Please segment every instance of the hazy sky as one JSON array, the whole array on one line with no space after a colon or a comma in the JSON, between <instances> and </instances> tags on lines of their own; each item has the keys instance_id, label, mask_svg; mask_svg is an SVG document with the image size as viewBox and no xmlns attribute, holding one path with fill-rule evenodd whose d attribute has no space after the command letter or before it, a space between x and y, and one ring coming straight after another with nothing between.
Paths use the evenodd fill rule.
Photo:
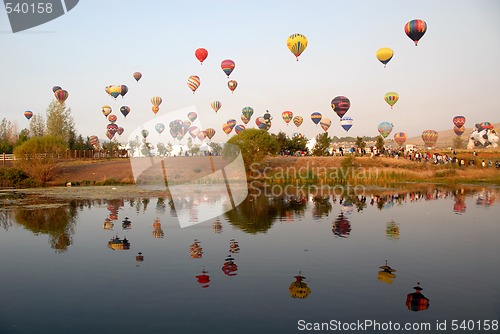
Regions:
<instances>
[{"instance_id":1,"label":"hazy sky","mask_svg":"<svg viewBox=\"0 0 500 334\"><path fill-rule=\"evenodd\" d=\"M467 117L466 128L483 121L500 122L500 28L500 0L442 1L357 1L353 0L297 1L153 1L83 0L71 11L57 19L24 32L12 34L4 7L0 11L0 117L16 122L21 129L29 125L22 113L27 110L43 114L53 98L52 87L58 84L71 94L65 104L71 109L79 133L104 138L108 122L101 113L102 105L110 105L118 118L117 124L125 128L121 142L137 127L154 119L150 98L157 95L163 98L158 117L185 107L195 106L203 127L213 127L217 132L215 140L227 140L220 126L233 117L240 125L241 108L252 106L255 112L248 126L255 127L255 118L269 110L273 117L271 132L283 130L289 135L299 131L310 139L323 131L309 119L313 110L332 120L329 136L346 135L330 105L334 96L343 95L350 99L351 107L346 115L354 118L354 125L347 135L377 135L377 125L386 120L394 124L393 132L404 131L410 137L419 135L426 129L444 130L453 128L452 118L459 114ZM417 18L425 20L429 26L417 48L404 32L404 23ZM296 33L305 34L310 44L297 61L286 45L287 36ZM232 59L237 65L230 78L239 82L234 94L227 87L227 77L219 66L223 59ZM128 94L113 101L103 89L110 84L126 84L129 88ZM280 115L285 109L305 118L299 130L291 123L287 127ZM394 57L385 68L374 56L381 46L394 49ZM392 110L384 100L385 92L398 91L400 99ZM194 95L185 83L190 75L198 75L202 82ZM202 66L193 54L198 47L205 47L210 54ZM221 101L222 107L217 114L209 106L214 99ZM125 120L118 109L123 105L129 105L131 112ZM136 71L142 72L143 78L137 83L131 75ZM172 140L166 126L165 141Z\"/></svg>"}]
</instances>

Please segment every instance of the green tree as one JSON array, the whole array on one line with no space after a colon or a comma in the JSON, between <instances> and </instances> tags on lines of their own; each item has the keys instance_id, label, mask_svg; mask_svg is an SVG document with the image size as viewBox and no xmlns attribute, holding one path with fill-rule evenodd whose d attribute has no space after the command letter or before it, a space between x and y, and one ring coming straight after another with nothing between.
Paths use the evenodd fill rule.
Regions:
<instances>
[{"instance_id":1,"label":"green tree","mask_svg":"<svg viewBox=\"0 0 500 334\"><path fill-rule=\"evenodd\" d=\"M42 114L34 114L30 120L29 126L30 132L30 136L33 137L40 137L45 135L46 129L45 120Z\"/></svg>"},{"instance_id":2,"label":"green tree","mask_svg":"<svg viewBox=\"0 0 500 334\"><path fill-rule=\"evenodd\" d=\"M293 155L299 151L306 151L307 149L306 145L307 145L308 140L306 137L302 136L293 136L288 142L288 146L285 148Z\"/></svg>"},{"instance_id":3,"label":"green tree","mask_svg":"<svg viewBox=\"0 0 500 334\"><path fill-rule=\"evenodd\" d=\"M212 149L212 154L215 155L220 155L222 153L223 147L219 144L214 142L210 142L209 145Z\"/></svg>"},{"instance_id":4,"label":"green tree","mask_svg":"<svg viewBox=\"0 0 500 334\"><path fill-rule=\"evenodd\" d=\"M278 145L278 152L282 153L286 150L288 145L289 145L290 140L286 134L282 131L281 131L277 134L271 134L275 139Z\"/></svg>"},{"instance_id":5,"label":"green tree","mask_svg":"<svg viewBox=\"0 0 500 334\"><path fill-rule=\"evenodd\" d=\"M200 145L198 144L194 144L194 146L193 144L189 150L190 155L192 155L193 156L198 154L200 150Z\"/></svg>"},{"instance_id":6,"label":"green tree","mask_svg":"<svg viewBox=\"0 0 500 334\"><path fill-rule=\"evenodd\" d=\"M48 107L46 112L47 116L46 127L46 131L47 135L56 137L62 139L65 143L69 143L72 131L74 134L74 122L72 117L70 108L66 109L65 105L53 100Z\"/></svg>"},{"instance_id":7,"label":"green tree","mask_svg":"<svg viewBox=\"0 0 500 334\"><path fill-rule=\"evenodd\" d=\"M21 130L21 131L18 136L18 138L16 142L15 146L19 146L20 145L29 139L29 130L25 128L26 129Z\"/></svg>"},{"instance_id":8,"label":"green tree","mask_svg":"<svg viewBox=\"0 0 500 334\"><path fill-rule=\"evenodd\" d=\"M466 141L459 136L458 136L453 139L452 145L454 149L461 149L465 148L466 144Z\"/></svg>"},{"instance_id":9,"label":"green tree","mask_svg":"<svg viewBox=\"0 0 500 334\"><path fill-rule=\"evenodd\" d=\"M224 148L223 156L227 157L235 154L234 146L237 146L242 153L244 163L247 168L253 163L258 163L263 160L265 156L277 154L278 144L275 138L266 131L255 129L247 129L239 134L234 136L229 139L227 147Z\"/></svg>"},{"instance_id":10,"label":"green tree","mask_svg":"<svg viewBox=\"0 0 500 334\"><path fill-rule=\"evenodd\" d=\"M328 134L329 133L325 132L316 136L316 142L311 153L316 156L321 156L328 155L328 149L330 145L332 139L328 137Z\"/></svg>"},{"instance_id":11,"label":"green tree","mask_svg":"<svg viewBox=\"0 0 500 334\"><path fill-rule=\"evenodd\" d=\"M356 137L355 146L362 150L362 151L364 150L366 146L366 142L364 141L363 137L358 137L360 136Z\"/></svg>"},{"instance_id":12,"label":"green tree","mask_svg":"<svg viewBox=\"0 0 500 334\"><path fill-rule=\"evenodd\" d=\"M383 137L382 136L378 136L376 140L375 147L377 148L378 152L382 151L383 147L384 149L385 142Z\"/></svg>"},{"instance_id":13,"label":"green tree","mask_svg":"<svg viewBox=\"0 0 500 334\"><path fill-rule=\"evenodd\" d=\"M57 165L60 156L64 155L67 148L66 143L60 138L52 136L45 136L43 137L33 137L14 149L14 153L16 158L16 163L20 169L37 181L44 183L48 181Z\"/></svg>"},{"instance_id":14,"label":"green tree","mask_svg":"<svg viewBox=\"0 0 500 334\"><path fill-rule=\"evenodd\" d=\"M5 118L3 118L0 124L0 153L7 153L9 154L13 152L13 149L18 136L15 126L9 121Z\"/></svg>"}]
</instances>

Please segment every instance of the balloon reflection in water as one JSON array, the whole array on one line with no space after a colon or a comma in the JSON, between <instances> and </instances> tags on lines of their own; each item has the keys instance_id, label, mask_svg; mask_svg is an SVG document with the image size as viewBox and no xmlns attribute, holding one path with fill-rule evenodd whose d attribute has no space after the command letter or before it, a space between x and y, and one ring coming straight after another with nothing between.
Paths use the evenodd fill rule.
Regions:
<instances>
[{"instance_id":1,"label":"balloon reflection in water","mask_svg":"<svg viewBox=\"0 0 500 334\"><path fill-rule=\"evenodd\" d=\"M113 250L129 250L130 248L130 244L128 240L127 240L125 236L122 241L117 235L116 237L111 239L108 243L108 248L112 249Z\"/></svg>"},{"instance_id":2,"label":"balloon reflection in water","mask_svg":"<svg viewBox=\"0 0 500 334\"><path fill-rule=\"evenodd\" d=\"M125 229L131 229L131 225L133 223L128 219L130 218L126 217L125 218L122 222L122 228Z\"/></svg>"},{"instance_id":3,"label":"balloon reflection in water","mask_svg":"<svg viewBox=\"0 0 500 334\"><path fill-rule=\"evenodd\" d=\"M154 231L152 233L153 237L156 238L163 238L164 236L164 232L163 232L161 224L159 219L157 218L156 218L153 224Z\"/></svg>"},{"instance_id":4,"label":"balloon reflection in water","mask_svg":"<svg viewBox=\"0 0 500 334\"><path fill-rule=\"evenodd\" d=\"M415 289L415 292L408 294L406 300L406 305L409 310L416 311L420 311L428 309L429 305L429 299L424 296L421 292L423 289L419 286L420 282L418 282L416 286L412 288Z\"/></svg>"},{"instance_id":5,"label":"balloon reflection in water","mask_svg":"<svg viewBox=\"0 0 500 334\"><path fill-rule=\"evenodd\" d=\"M196 238L193 243L193 244L190 245L189 251L191 258L202 258L203 253L202 248L199 244L200 243Z\"/></svg>"},{"instance_id":6,"label":"balloon reflection in water","mask_svg":"<svg viewBox=\"0 0 500 334\"><path fill-rule=\"evenodd\" d=\"M335 237L345 238L349 237L351 230L350 222L349 221L342 211L336 219L333 224L332 232L334 233Z\"/></svg>"},{"instance_id":7,"label":"balloon reflection in water","mask_svg":"<svg viewBox=\"0 0 500 334\"><path fill-rule=\"evenodd\" d=\"M196 278L198 283L200 283L202 288L208 288L209 286L210 278L208 274L207 276L208 271L207 271L204 269L203 268L201 275L197 275Z\"/></svg>"},{"instance_id":8,"label":"balloon reflection in water","mask_svg":"<svg viewBox=\"0 0 500 334\"><path fill-rule=\"evenodd\" d=\"M220 219L216 219L212 225L212 229L214 233L218 234L222 233L223 227L221 222Z\"/></svg>"},{"instance_id":9,"label":"balloon reflection in water","mask_svg":"<svg viewBox=\"0 0 500 334\"><path fill-rule=\"evenodd\" d=\"M114 225L113 221L110 218L106 218L103 225L103 228L107 230L112 230L114 226Z\"/></svg>"},{"instance_id":10,"label":"balloon reflection in water","mask_svg":"<svg viewBox=\"0 0 500 334\"><path fill-rule=\"evenodd\" d=\"M383 271L379 271L377 277L379 281L389 284L392 284L394 279L396 278L396 274L392 274L397 271L396 270L387 265L387 259L384 266L382 266L378 267Z\"/></svg>"},{"instance_id":11,"label":"balloon reflection in water","mask_svg":"<svg viewBox=\"0 0 500 334\"><path fill-rule=\"evenodd\" d=\"M233 239L230 240L230 245L229 252L232 253L239 253L240 249L238 242Z\"/></svg>"},{"instance_id":12,"label":"balloon reflection in water","mask_svg":"<svg viewBox=\"0 0 500 334\"><path fill-rule=\"evenodd\" d=\"M228 276L236 276L237 274L236 272L238 269L237 265L234 262L234 258L232 258L229 254L227 258L226 258L222 268L222 271Z\"/></svg>"},{"instance_id":13,"label":"balloon reflection in water","mask_svg":"<svg viewBox=\"0 0 500 334\"><path fill-rule=\"evenodd\" d=\"M388 239L393 240L399 239L400 232L399 231L399 224L393 221L391 221L387 223L386 228L386 235Z\"/></svg>"},{"instance_id":14,"label":"balloon reflection in water","mask_svg":"<svg viewBox=\"0 0 500 334\"><path fill-rule=\"evenodd\" d=\"M144 260L144 255L143 257L142 252L138 252L138 255L136 255L136 261L139 262L143 262Z\"/></svg>"},{"instance_id":15,"label":"balloon reflection in water","mask_svg":"<svg viewBox=\"0 0 500 334\"><path fill-rule=\"evenodd\" d=\"M299 270L299 275L295 276L295 281L290 284L289 288L289 292L292 298L294 298L305 299L311 292L311 290L303 280L306 278L300 274L302 273Z\"/></svg>"},{"instance_id":16,"label":"balloon reflection in water","mask_svg":"<svg viewBox=\"0 0 500 334\"><path fill-rule=\"evenodd\" d=\"M460 192L458 191L457 190L454 194L455 196L454 200L454 204L453 211L457 214L461 214L466 212L466 207L465 200L464 189L462 188Z\"/></svg>"}]
</instances>

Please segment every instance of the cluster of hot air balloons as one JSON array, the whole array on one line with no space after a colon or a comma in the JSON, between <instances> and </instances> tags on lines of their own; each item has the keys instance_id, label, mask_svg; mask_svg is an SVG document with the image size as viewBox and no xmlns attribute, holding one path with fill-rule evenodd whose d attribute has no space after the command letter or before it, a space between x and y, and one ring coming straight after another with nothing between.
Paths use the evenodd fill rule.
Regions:
<instances>
[{"instance_id":1,"label":"cluster of hot air balloons","mask_svg":"<svg viewBox=\"0 0 500 334\"><path fill-rule=\"evenodd\" d=\"M128 91L128 87L125 85L109 85L105 87L105 89L106 93L115 99L119 96L120 96L121 94L122 98L126 95Z\"/></svg>"},{"instance_id":2,"label":"cluster of hot air balloons","mask_svg":"<svg viewBox=\"0 0 500 334\"><path fill-rule=\"evenodd\" d=\"M117 120L118 119L116 115L112 114L112 108L108 105L104 105L101 109L104 116L109 122L106 129L107 129L106 136L111 140L117 132L119 136L120 135L124 132L124 128L119 126L115 124ZM123 115L126 116L130 110L130 108L126 106L122 106L120 110L121 110Z\"/></svg>"}]
</instances>

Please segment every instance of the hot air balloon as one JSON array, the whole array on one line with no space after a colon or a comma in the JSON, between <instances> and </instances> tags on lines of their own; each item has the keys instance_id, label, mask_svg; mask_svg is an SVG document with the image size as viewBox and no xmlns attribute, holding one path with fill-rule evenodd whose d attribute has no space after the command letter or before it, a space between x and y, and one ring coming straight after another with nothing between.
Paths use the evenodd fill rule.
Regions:
<instances>
[{"instance_id":1,"label":"hot air balloon","mask_svg":"<svg viewBox=\"0 0 500 334\"><path fill-rule=\"evenodd\" d=\"M465 122L466 122L466 118L463 116L456 116L453 118L453 122L455 126L460 128L460 127L464 126Z\"/></svg>"},{"instance_id":2,"label":"hot air balloon","mask_svg":"<svg viewBox=\"0 0 500 334\"><path fill-rule=\"evenodd\" d=\"M191 126L189 129L189 133L190 135L193 139L198 136L198 135L200 132L199 128L195 126Z\"/></svg>"},{"instance_id":3,"label":"hot air balloon","mask_svg":"<svg viewBox=\"0 0 500 334\"><path fill-rule=\"evenodd\" d=\"M376 55L377 59L383 64L385 69L387 63L392 59L393 55L393 50L390 48L385 47L377 50Z\"/></svg>"},{"instance_id":4,"label":"hot air balloon","mask_svg":"<svg viewBox=\"0 0 500 334\"><path fill-rule=\"evenodd\" d=\"M112 133L108 131L106 133L107 138L110 140L114 137L115 133Z\"/></svg>"},{"instance_id":5,"label":"hot air balloon","mask_svg":"<svg viewBox=\"0 0 500 334\"><path fill-rule=\"evenodd\" d=\"M403 132L399 132L394 134L394 139L399 146L403 145L405 142L407 138L406 134Z\"/></svg>"},{"instance_id":6,"label":"hot air balloon","mask_svg":"<svg viewBox=\"0 0 500 334\"><path fill-rule=\"evenodd\" d=\"M231 128L231 130L235 127L236 123L236 120L234 119L230 119L227 121L227 125Z\"/></svg>"},{"instance_id":7,"label":"hot air balloon","mask_svg":"<svg viewBox=\"0 0 500 334\"><path fill-rule=\"evenodd\" d=\"M121 135L123 134L124 130L124 128L122 127L118 127L117 131L118 135L122 136Z\"/></svg>"},{"instance_id":8,"label":"hot air balloon","mask_svg":"<svg viewBox=\"0 0 500 334\"><path fill-rule=\"evenodd\" d=\"M120 109L120 111L123 115L126 119L126 117L130 112L130 107L126 106L122 106Z\"/></svg>"},{"instance_id":9,"label":"hot air balloon","mask_svg":"<svg viewBox=\"0 0 500 334\"><path fill-rule=\"evenodd\" d=\"M117 131L118 129L118 125L111 123L107 125L107 130L110 134L114 135Z\"/></svg>"},{"instance_id":10,"label":"hot air balloon","mask_svg":"<svg viewBox=\"0 0 500 334\"><path fill-rule=\"evenodd\" d=\"M425 130L424 132L423 130L421 137L427 147L434 147L438 139L438 135L437 131L433 130Z\"/></svg>"},{"instance_id":11,"label":"hot air balloon","mask_svg":"<svg viewBox=\"0 0 500 334\"><path fill-rule=\"evenodd\" d=\"M236 125L235 130L236 134L240 134L241 131L245 130L245 126L241 125Z\"/></svg>"},{"instance_id":12,"label":"hot air balloon","mask_svg":"<svg viewBox=\"0 0 500 334\"><path fill-rule=\"evenodd\" d=\"M116 99L121 93L121 86L118 86L112 85L107 87L106 87L108 94L112 96L112 97Z\"/></svg>"},{"instance_id":13,"label":"hot air balloon","mask_svg":"<svg viewBox=\"0 0 500 334\"><path fill-rule=\"evenodd\" d=\"M54 94L57 100L62 104L64 103L67 98L68 98L69 94L66 90L60 89L59 88Z\"/></svg>"},{"instance_id":14,"label":"hot air balloon","mask_svg":"<svg viewBox=\"0 0 500 334\"><path fill-rule=\"evenodd\" d=\"M461 136L465 131L465 127L463 126L460 127L454 126L453 131L454 129L454 133L458 136Z\"/></svg>"},{"instance_id":15,"label":"hot air balloon","mask_svg":"<svg viewBox=\"0 0 500 334\"><path fill-rule=\"evenodd\" d=\"M145 129L141 131L141 134L143 138L145 138L149 135L149 131Z\"/></svg>"},{"instance_id":16,"label":"hot air balloon","mask_svg":"<svg viewBox=\"0 0 500 334\"><path fill-rule=\"evenodd\" d=\"M103 114L106 119L110 113L111 115L112 109L110 106L107 105L103 105L101 109Z\"/></svg>"},{"instance_id":17,"label":"hot air balloon","mask_svg":"<svg viewBox=\"0 0 500 334\"><path fill-rule=\"evenodd\" d=\"M196 112L189 112L187 116L190 121L193 122L197 119L197 115L198 116Z\"/></svg>"},{"instance_id":18,"label":"hot air balloon","mask_svg":"<svg viewBox=\"0 0 500 334\"><path fill-rule=\"evenodd\" d=\"M117 116L113 114L109 114L107 118L109 122L113 124L114 123L117 121Z\"/></svg>"},{"instance_id":19,"label":"hot air balloon","mask_svg":"<svg viewBox=\"0 0 500 334\"><path fill-rule=\"evenodd\" d=\"M425 33L427 29L427 25L425 21L419 19L415 19L410 21L405 24L404 29L406 34L410 39L414 41L416 47L418 42L422 37Z\"/></svg>"},{"instance_id":20,"label":"hot air balloon","mask_svg":"<svg viewBox=\"0 0 500 334\"><path fill-rule=\"evenodd\" d=\"M399 100L399 96L398 93L394 92L389 92L385 94L384 98L387 103L391 106L391 110L392 109L395 103Z\"/></svg>"},{"instance_id":21,"label":"hot air balloon","mask_svg":"<svg viewBox=\"0 0 500 334\"><path fill-rule=\"evenodd\" d=\"M125 85L121 85L120 88L120 94L122 97L122 98L126 95L128 91L128 87Z\"/></svg>"},{"instance_id":22,"label":"hot air balloon","mask_svg":"<svg viewBox=\"0 0 500 334\"><path fill-rule=\"evenodd\" d=\"M328 130L331 125L331 120L327 118L323 118L320 122L320 125L325 132L329 131Z\"/></svg>"},{"instance_id":23,"label":"hot air balloon","mask_svg":"<svg viewBox=\"0 0 500 334\"><path fill-rule=\"evenodd\" d=\"M139 72L134 72L133 75L134 79L138 82L142 77L142 74Z\"/></svg>"},{"instance_id":24,"label":"hot air balloon","mask_svg":"<svg viewBox=\"0 0 500 334\"><path fill-rule=\"evenodd\" d=\"M229 134L232 130L232 129L227 123L223 123L225 124L222 124L222 128L224 132L228 135L229 135Z\"/></svg>"},{"instance_id":25,"label":"hot air balloon","mask_svg":"<svg viewBox=\"0 0 500 334\"><path fill-rule=\"evenodd\" d=\"M165 125L161 123L157 123L155 126L155 130L159 133L157 134L161 134L164 131L165 127Z\"/></svg>"},{"instance_id":26,"label":"hot air balloon","mask_svg":"<svg viewBox=\"0 0 500 334\"><path fill-rule=\"evenodd\" d=\"M479 123L478 127L476 124L476 128L481 129L485 129L492 130L493 128L493 124L489 122L481 122L483 123Z\"/></svg>"},{"instance_id":27,"label":"hot air balloon","mask_svg":"<svg viewBox=\"0 0 500 334\"><path fill-rule=\"evenodd\" d=\"M24 115L29 121L33 115L33 112L29 110L28 110L24 112Z\"/></svg>"},{"instance_id":28,"label":"hot air balloon","mask_svg":"<svg viewBox=\"0 0 500 334\"><path fill-rule=\"evenodd\" d=\"M291 111L283 111L282 114L282 118L285 122L288 125L291 120L292 120L293 116L293 112Z\"/></svg>"},{"instance_id":29,"label":"hot air balloon","mask_svg":"<svg viewBox=\"0 0 500 334\"><path fill-rule=\"evenodd\" d=\"M296 56L296 60L298 61L298 58L301 54L306 48L308 44L308 40L307 39L304 35L300 34L293 34L288 37L288 38L286 43L289 50Z\"/></svg>"},{"instance_id":30,"label":"hot air balloon","mask_svg":"<svg viewBox=\"0 0 500 334\"><path fill-rule=\"evenodd\" d=\"M254 112L253 108L247 106L242 109L242 115L249 120L250 120Z\"/></svg>"},{"instance_id":31,"label":"hot air balloon","mask_svg":"<svg viewBox=\"0 0 500 334\"><path fill-rule=\"evenodd\" d=\"M234 61L228 59L221 61L221 67L223 71L224 71L228 78L234 69L235 68L235 64Z\"/></svg>"},{"instance_id":32,"label":"hot air balloon","mask_svg":"<svg viewBox=\"0 0 500 334\"><path fill-rule=\"evenodd\" d=\"M217 101L213 101L211 104L212 109L217 113L218 111L221 107L221 102Z\"/></svg>"},{"instance_id":33,"label":"hot air balloon","mask_svg":"<svg viewBox=\"0 0 500 334\"><path fill-rule=\"evenodd\" d=\"M92 135L88 137L89 142L94 148L98 148L99 146L99 141L97 136L93 135Z\"/></svg>"},{"instance_id":34,"label":"hot air balloon","mask_svg":"<svg viewBox=\"0 0 500 334\"><path fill-rule=\"evenodd\" d=\"M197 48L199 49L195 50L195 56L200 62L201 65L205 59L206 59L208 55L208 51L206 49L202 48Z\"/></svg>"},{"instance_id":35,"label":"hot air balloon","mask_svg":"<svg viewBox=\"0 0 500 334\"><path fill-rule=\"evenodd\" d=\"M322 114L318 112L313 112L311 115L311 119L313 122L313 123L317 125L321 120L322 118Z\"/></svg>"},{"instance_id":36,"label":"hot air balloon","mask_svg":"<svg viewBox=\"0 0 500 334\"><path fill-rule=\"evenodd\" d=\"M293 122L297 127L301 127L300 126L303 122L303 118L300 116L296 116L293 118Z\"/></svg>"},{"instance_id":37,"label":"hot air balloon","mask_svg":"<svg viewBox=\"0 0 500 334\"><path fill-rule=\"evenodd\" d=\"M54 94L56 91L63 89L59 86L53 86L52 90Z\"/></svg>"},{"instance_id":38,"label":"hot air balloon","mask_svg":"<svg viewBox=\"0 0 500 334\"><path fill-rule=\"evenodd\" d=\"M347 132L352 127L353 123L353 119L347 116L343 116L345 117L342 117L340 123L342 128Z\"/></svg>"},{"instance_id":39,"label":"hot air balloon","mask_svg":"<svg viewBox=\"0 0 500 334\"><path fill-rule=\"evenodd\" d=\"M349 109L350 107L350 101L347 97L343 96L336 96L331 102L331 106L335 113L341 118L342 118Z\"/></svg>"},{"instance_id":40,"label":"hot air balloon","mask_svg":"<svg viewBox=\"0 0 500 334\"><path fill-rule=\"evenodd\" d=\"M299 275L295 276L295 281L290 284L289 289L290 296L293 298L297 298L304 299L311 293L311 290L303 280L306 278L300 274L302 273L300 272L299 271Z\"/></svg>"},{"instance_id":41,"label":"hot air balloon","mask_svg":"<svg viewBox=\"0 0 500 334\"><path fill-rule=\"evenodd\" d=\"M197 138L201 141L203 141L206 137L206 132L202 130L200 130L197 135Z\"/></svg>"},{"instance_id":42,"label":"hot air balloon","mask_svg":"<svg viewBox=\"0 0 500 334\"><path fill-rule=\"evenodd\" d=\"M214 129L212 128L208 128L204 130L204 132L206 136L207 137L211 140L212 138L215 134L216 133Z\"/></svg>"},{"instance_id":43,"label":"hot air balloon","mask_svg":"<svg viewBox=\"0 0 500 334\"><path fill-rule=\"evenodd\" d=\"M197 89L200 85L200 79L199 77L195 75L191 75L188 79L187 84L189 88L193 91L193 95Z\"/></svg>"},{"instance_id":44,"label":"hot air balloon","mask_svg":"<svg viewBox=\"0 0 500 334\"><path fill-rule=\"evenodd\" d=\"M153 109L152 109L155 114L159 111L159 106L162 102L162 98L158 96L156 96L151 98L151 101L153 105Z\"/></svg>"},{"instance_id":45,"label":"hot air balloon","mask_svg":"<svg viewBox=\"0 0 500 334\"><path fill-rule=\"evenodd\" d=\"M242 120L244 124L249 124L247 123L251 120L249 119L243 115L241 115L241 120Z\"/></svg>"},{"instance_id":46,"label":"hot air balloon","mask_svg":"<svg viewBox=\"0 0 500 334\"><path fill-rule=\"evenodd\" d=\"M378 125L378 131L384 139L385 138L391 133L391 132L393 128L393 124L389 122L383 122Z\"/></svg>"},{"instance_id":47,"label":"hot air balloon","mask_svg":"<svg viewBox=\"0 0 500 334\"><path fill-rule=\"evenodd\" d=\"M228 82L228 86L231 91L234 92L234 90L235 90L237 86L237 82L235 80L231 80Z\"/></svg>"}]
</instances>

